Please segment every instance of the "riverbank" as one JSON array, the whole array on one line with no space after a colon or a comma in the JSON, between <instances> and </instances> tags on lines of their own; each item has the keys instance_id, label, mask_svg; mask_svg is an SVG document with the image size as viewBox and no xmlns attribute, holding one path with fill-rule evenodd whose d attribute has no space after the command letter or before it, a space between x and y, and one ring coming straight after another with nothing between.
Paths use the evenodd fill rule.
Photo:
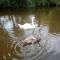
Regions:
<instances>
[{"instance_id":1,"label":"riverbank","mask_svg":"<svg viewBox=\"0 0 60 60\"><path fill-rule=\"evenodd\" d=\"M8 8L6 9L14 8L12 9L17 8L32 8L30 7L34 8L38 8L49 7L60 7L60 0L0 0L0 9L4 9Z\"/></svg>"}]
</instances>

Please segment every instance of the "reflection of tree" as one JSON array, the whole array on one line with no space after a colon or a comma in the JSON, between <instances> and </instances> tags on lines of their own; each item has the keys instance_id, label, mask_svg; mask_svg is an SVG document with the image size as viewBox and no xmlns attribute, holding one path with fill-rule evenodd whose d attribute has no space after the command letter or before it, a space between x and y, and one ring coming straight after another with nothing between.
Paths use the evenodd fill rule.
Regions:
<instances>
[{"instance_id":1,"label":"reflection of tree","mask_svg":"<svg viewBox=\"0 0 60 60\"><path fill-rule=\"evenodd\" d=\"M13 21L13 24L16 28L17 26L17 24L19 19L18 18L20 17L17 16L12 15L8 16L8 17L10 18L8 19Z\"/></svg>"},{"instance_id":2,"label":"reflection of tree","mask_svg":"<svg viewBox=\"0 0 60 60\"><path fill-rule=\"evenodd\" d=\"M40 18L37 14L36 16L36 20L38 25L39 28L40 26Z\"/></svg>"},{"instance_id":3,"label":"reflection of tree","mask_svg":"<svg viewBox=\"0 0 60 60\"><path fill-rule=\"evenodd\" d=\"M13 30L14 26L13 28L13 23L11 19L10 21L8 16L4 16L0 18L1 20L2 28L6 31L7 31L10 37L14 36L13 34L14 32L14 28Z\"/></svg>"}]
</instances>

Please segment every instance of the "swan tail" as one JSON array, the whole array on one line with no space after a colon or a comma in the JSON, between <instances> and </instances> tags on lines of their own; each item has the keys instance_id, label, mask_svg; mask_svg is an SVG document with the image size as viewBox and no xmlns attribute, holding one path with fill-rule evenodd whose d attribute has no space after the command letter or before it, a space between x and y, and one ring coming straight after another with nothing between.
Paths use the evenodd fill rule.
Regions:
<instances>
[{"instance_id":1,"label":"swan tail","mask_svg":"<svg viewBox=\"0 0 60 60\"><path fill-rule=\"evenodd\" d=\"M17 25L21 28L22 28L22 25L20 24Z\"/></svg>"}]
</instances>

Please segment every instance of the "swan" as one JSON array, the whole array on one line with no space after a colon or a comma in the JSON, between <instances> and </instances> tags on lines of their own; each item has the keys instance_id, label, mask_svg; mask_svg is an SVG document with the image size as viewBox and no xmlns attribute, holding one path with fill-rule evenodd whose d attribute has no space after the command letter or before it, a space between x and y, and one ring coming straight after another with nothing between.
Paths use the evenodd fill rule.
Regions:
<instances>
[{"instance_id":1,"label":"swan","mask_svg":"<svg viewBox=\"0 0 60 60\"><path fill-rule=\"evenodd\" d=\"M28 23L22 24L24 25L18 24L18 25L20 28L25 29L31 29L37 27L37 24L34 24L34 18L36 17L31 17L32 23L33 24Z\"/></svg>"}]
</instances>

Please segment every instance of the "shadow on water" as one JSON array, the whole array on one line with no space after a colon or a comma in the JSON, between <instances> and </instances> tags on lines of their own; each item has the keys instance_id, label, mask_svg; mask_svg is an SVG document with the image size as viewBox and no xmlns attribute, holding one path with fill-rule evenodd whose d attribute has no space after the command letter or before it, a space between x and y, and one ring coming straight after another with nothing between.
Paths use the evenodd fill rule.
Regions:
<instances>
[{"instance_id":1,"label":"shadow on water","mask_svg":"<svg viewBox=\"0 0 60 60\"><path fill-rule=\"evenodd\" d=\"M45 8L46 9L42 8L44 9L36 9L34 10L33 8L33 12L31 9L30 11L23 9L14 11L8 10L7 12L5 11L6 12L2 11L0 13L0 60L56 60L52 57L59 58L58 60L60 59L59 54L60 56L60 45L59 47L60 41L59 42L60 38L60 27L59 29L60 23L60 8L49 8L51 9ZM40 43L39 41L40 46L40 48L38 44L34 44L28 45L24 47L21 48L21 41L22 41L26 38L30 36L32 35L35 36L37 39L37 37L42 39L41 40ZM21 26L18 26L19 23ZM39 31L39 28L42 30ZM40 27L38 28L37 27L37 26ZM31 19L34 18L33 20ZM33 32L34 30L34 34Z\"/></svg>"}]
</instances>

